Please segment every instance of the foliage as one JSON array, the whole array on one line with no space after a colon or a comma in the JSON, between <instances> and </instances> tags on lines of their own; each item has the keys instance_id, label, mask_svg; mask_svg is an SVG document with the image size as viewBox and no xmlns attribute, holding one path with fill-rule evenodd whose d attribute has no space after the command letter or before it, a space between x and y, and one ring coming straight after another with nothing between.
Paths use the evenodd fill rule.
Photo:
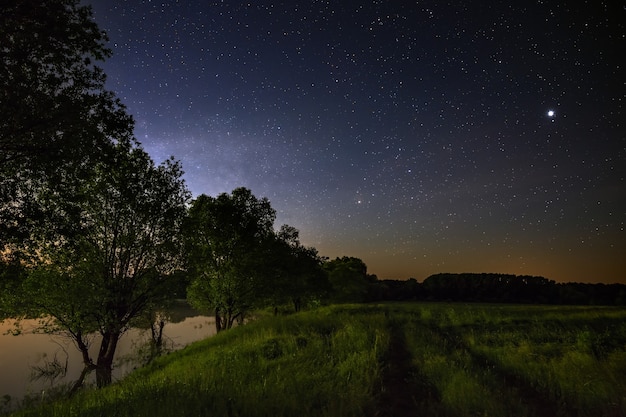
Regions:
<instances>
[{"instance_id":1,"label":"foliage","mask_svg":"<svg viewBox=\"0 0 626 417\"><path fill-rule=\"evenodd\" d=\"M329 275L329 280L333 289L333 300L339 302L361 302L365 300L368 288L376 279L367 274L367 267L361 259L357 258L344 256L327 262L324 266Z\"/></svg>"},{"instance_id":2,"label":"foliage","mask_svg":"<svg viewBox=\"0 0 626 417\"><path fill-rule=\"evenodd\" d=\"M271 271L265 261L272 241L275 212L266 198L258 199L247 188L236 188L231 194L223 193L216 197L201 195L192 202L185 229L187 264L192 280L188 292L188 298L192 305L201 310L215 312L217 331L230 328L236 320L243 320L246 314L268 296L267 292L271 289Z\"/></svg>"},{"instance_id":3,"label":"foliage","mask_svg":"<svg viewBox=\"0 0 626 417\"><path fill-rule=\"evenodd\" d=\"M173 271L181 266L179 232L188 196L181 178L182 172L178 162L171 160L158 167L136 143L132 135L133 121L115 95L105 89L106 74L95 64L110 56L106 34L94 23L91 10L76 0L26 1L8 0L3 3L0 23L0 112L3 116L0 122L0 249L2 253L0 312L2 316L41 316L44 331L63 331L73 339L83 356L86 371L96 368L99 383L108 384L113 357L119 338L135 318L159 305L168 294ZM89 346L92 340L88 333L98 331L102 338L97 360L90 358Z\"/></svg>"},{"instance_id":4,"label":"foliage","mask_svg":"<svg viewBox=\"0 0 626 417\"><path fill-rule=\"evenodd\" d=\"M275 212L266 198L258 199L247 188L237 188L230 194L224 193L216 197L201 195L191 205L185 229L188 273L191 279L188 294L190 301L196 308L215 313L217 331L231 328L236 319L242 321L251 309L271 305L275 306L288 302L293 303L294 309L299 312L303 302L322 297L328 289L328 281L321 266L323 260L314 248L307 248L300 244L297 229L284 224L277 233L273 228Z\"/></svg>"},{"instance_id":5,"label":"foliage","mask_svg":"<svg viewBox=\"0 0 626 417\"><path fill-rule=\"evenodd\" d=\"M0 231L0 250L4 250L14 239L22 241L28 238L33 224L47 221L51 214L37 198L43 191L64 196L65 204L62 212L55 213L54 224L58 232L66 233L76 221L73 200L76 180L85 177L96 163L109 157L113 140L127 141L132 139L133 120L113 94L105 89L105 74L95 63L109 57L110 51L105 45L107 37L93 21L90 8L79 5L79 0L24 1L20 0L3 1L0 17L0 114Z\"/></svg>"},{"instance_id":6,"label":"foliage","mask_svg":"<svg viewBox=\"0 0 626 417\"><path fill-rule=\"evenodd\" d=\"M26 271L21 258L18 253L7 252L0 255L0 321L14 316L16 311L23 311L22 300L17 296L20 283L23 278Z\"/></svg>"},{"instance_id":7,"label":"foliage","mask_svg":"<svg viewBox=\"0 0 626 417\"><path fill-rule=\"evenodd\" d=\"M330 291L330 285L327 274L322 267L324 260L313 247L304 247L299 240L299 233L297 229L287 225L283 225L275 236L275 240L271 250L271 262L273 263L274 283L270 297L275 306L287 300L292 303L295 311L299 312L305 302L324 299Z\"/></svg>"},{"instance_id":8,"label":"foliage","mask_svg":"<svg viewBox=\"0 0 626 417\"><path fill-rule=\"evenodd\" d=\"M80 221L71 240L61 236L48 234L47 230L33 229L33 241L38 245L22 249L24 253L29 253L28 272L22 282L18 293L25 307L21 314L32 316L43 315L50 318L42 321L42 329L51 332L63 332L72 338L82 354L85 369L96 369L99 385L110 383L111 367L118 340L136 318L159 305L169 297L175 270L181 266L181 250L180 229L186 210L188 195L181 178L182 172L178 163L171 160L157 167L143 150L126 141L115 146L115 156L111 164L101 163L94 167L93 176L85 180L77 190L76 207L80 209ZM102 338L97 360L92 360L89 350L91 332L98 332ZM54 207L56 200L47 196L46 207Z\"/></svg>"}]
</instances>

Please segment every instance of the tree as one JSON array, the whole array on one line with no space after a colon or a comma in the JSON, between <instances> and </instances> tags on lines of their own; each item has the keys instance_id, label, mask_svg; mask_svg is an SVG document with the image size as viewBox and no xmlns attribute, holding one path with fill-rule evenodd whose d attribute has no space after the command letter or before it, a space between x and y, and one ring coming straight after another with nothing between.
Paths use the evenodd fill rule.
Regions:
<instances>
[{"instance_id":1,"label":"tree","mask_svg":"<svg viewBox=\"0 0 626 417\"><path fill-rule=\"evenodd\" d=\"M367 266L361 259L353 257L344 256L328 262L323 266L329 273L329 280L333 289L333 298L339 302L360 302L364 301L369 287L372 282L376 280L367 274Z\"/></svg>"},{"instance_id":2,"label":"tree","mask_svg":"<svg viewBox=\"0 0 626 417\"><path fill-rule=\"evenodd\" d=\"M189 196L182 179L182 171L178 162L170 160L157 167L144 150L125 141L115 145L112 163L101 163L94 166L93 175L76 188L75 205L79 212L80 221L70 239L55 234L52 239L45 228L34 229L36 245L24 250L29 253L29 270L21 285L20 297L24 306L23 315L42 317L41 327L47 332L61 332L71 337L83 356L84 372L76 386L80 385L84 376L95 368L98 387L111 383L112 364L119 339L135 320L168 298L173 283L174 271L181 267L182 245L180 231ZM95 331L102 337L95 362L89 351ZM56 201L54 196L46 195L43 206L54 209Z\"/></svg>"},{"instance_id":3,"label":"tree","mask_svg":"<svg viewBox=\"0 0 626 417\"><path fill-rule=\"evenodd\" d=\"M276 245L272 253L276 278L276 282L273 286L274 303L283 302L287 300L291 302L296 312L300 311L303 303L309 299L320 298L330 293L330 285L326 272L322 267L324 260L313 247L304 247L299 240L299 231L294 227L287 225L283 225L276 235Z\"/></svg>"},{"instance_id":4,"label":"tree","mask_svg":"<svg viewBox=\"0 0 626 417\"><path fill-rule=\"evenodd\" d=\"M201 195L192 202L185 230L186 242L187 264L191 277L191 284L188 291L188 298L192 305L198 309L212 311L215 315L217 332L230 328L236 320L243 320L246 313L268 296L270 272L267 261L268 253L273 236L273 225L276 215L267 198L257 199L247 188L237 188L230 194L224 193L216 197Z\"/></svg>"},{"instance_id":5,"label":"tree","mask_svg":"<svg viewBox=\"0 0 626 417\"><path fill-rule=\"evenodd\" d=\"M111 52L106 46L107 38L93 20L90 7L79 6L79 0L5 0L0 15L0 120L0 251L13 239L20 240L27 238L31 227L43 218L36 196L42 188L62 193L68 198L73 195L74 179L87 177L91 167L111 155L113 141L132 139L133 121L115 95L105 89L105 74L95 63L109 57ZM76 223L73 218L57 225Z\"/></svg>"},{"instance_id":6,"label":"tree","mask_svg":"<svg viewBox=\"0 0 626 417\"><path fill-rule=\"evenodd\" d=\"M95 369L99 386L110 382L112 363L119 338L135 318L160 305L172 280L172 271L180 265L180 228L188 199L179 163L171 160L157 167L133 139L133 121L115 95L105 89L106 74L95 64L111 55L106 34L94 23L90 7L81 6L79 0L8 0L3 2L0 17L0 202L0 252L5 259L0 276L2 290L0 313L4 316L44 316L42 326L48 331L63 331L72 338L83 355L86 373ZM95 363L88 349L94 330L103 336Z\"/></svg>"}]
</instances>

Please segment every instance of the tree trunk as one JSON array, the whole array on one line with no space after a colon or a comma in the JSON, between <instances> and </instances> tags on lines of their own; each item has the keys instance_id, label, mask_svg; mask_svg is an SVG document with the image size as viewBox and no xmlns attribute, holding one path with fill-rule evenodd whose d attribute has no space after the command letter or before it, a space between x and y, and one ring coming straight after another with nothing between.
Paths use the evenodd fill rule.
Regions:
<instances>
[{"instance_id":1,"label":"tree trunk","mask_svg":"<svg viewBox=\"0 0 626 417\"><path fill-rule=\"evenodd\" d=\"M230 307L227 311L226 317L224 318L225 320L226 329L231 329L233 325L235 318L235 316L234 316L231 308Z\"/></svg>"},{"instance_id":2,"label":"tree trunk","mask_svg":"<svg viewBox=\"0 0 626 417\"><path fill-rule=\"evenodd\" d=\"M71 397L83 386L84 380L88 374L96 368L89 354L88 346L82 336L82 332L78 331L72 336L81 354L83 362L83 369L79 377L73 384L70 390L69 395Z\"/></svg>"},{"instance_id":3,"label":"tree trunk","mask_svg":"<svg viewBox=\"0 0 626 417\"><path fill-rule=\"evenodd\" d=\"M104 333L99 352L96 365L96 383L98 388L100 388L111 384L112 380L112 365L118 342L121 335L119 331L108 331Z\"/></svg>"},{"instance_id":4,"label":"tree trunk","mask_svg":"<svg viewBox=\"0 0 626 417\"><path fill-rule=\"evenodd\" d=\"M152 347L151 357L153 358L161 355L163 346L163 331L165 324L165 320L161 320L157 324L156 320L151 323Z\"/></svg>"},{"instance_id":5,"label":"tree trunk","mask_svg":"<svg viewBox=\"0 0 626 417\"><path fill-rule=\"evenodd\" d=\"M69 393L69 397L72 397L83 385L85 377L92 371L94 370L94 366L92 365L85 365L79 377L74 383Z\"/></svg>"},{"instance_id":6,"label":"tree trunk","mask_svg":"<svg viewBox=\"0 0 626 417\"><path fill-rule=\"evenodd\" d=\"M219 308L215 308L215 318L216 332L219 333L222 329L222 324L221 320L222 320L220 313Z\"/></svg>"},{"instance_id":7,"label":"tree trunk","mask_svg":"<svg viewBox=\"0 0 626 417\"><path fill-rule=\"evenodd\" d=\"M97 366L96 371L96 384L98 388L102 388L107 386L112 383L112 365L107 364L103 363L102 365Z\"/></svg>"},{"instance_id":8,"label":"tree trunk","mask_svg":"<svg viewBox=\"0 0 626 417\"><path fill-rule=\"evenodd\" d=\"M301 309L301 301L300 297L297 297L292 299L294 306L294 308L295 312L299 312Z\"/></svg>"},{"instance_id":9,"label":"tree trunk","mask_svg":"<svg viewBox=\"0 0 626 417\"><path fill-rule=\"evenodd\" d=\"M76 345L81 353L83 364L85 368L93 368L93 363L91 358L89 355L89 348L82 336L82 332L78 331L73 335Z\"/></svg>"}]
</instances>

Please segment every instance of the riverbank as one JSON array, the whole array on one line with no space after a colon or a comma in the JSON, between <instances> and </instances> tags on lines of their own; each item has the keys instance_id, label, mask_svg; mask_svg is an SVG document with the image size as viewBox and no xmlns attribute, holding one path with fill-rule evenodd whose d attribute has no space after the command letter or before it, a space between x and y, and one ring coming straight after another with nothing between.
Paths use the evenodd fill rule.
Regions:
<instances>
[{"instance_id":1,"label":"riverbank","mask_svg":"<svg viewBox=\"0 0 626 417\"><path fill-rule=\"evenodd\" d=\"M575 307L439 304L334 305L290 316L264 318L193 344L180 351L172 353L133 373L119 383L99 391L84 391L73 398L18 412L13 416L187 416L210 415L237 416L365 416L439 415L544 416L550 415L601 416L626 415L626 309L595 307Z\"/></svg>"},{"instance_id":2,"label":"riverbank","mask_svg":"<svg viewBox=\"0 0 626 417\"><path fill-rule=\"evenodd\" d=\"M59 335L39 333L35 332L38 325L38 319L25 319L21 321L19 335L11 335L15 331L14 320L8 319L0 323L0 411L4 408L15 407L21 403L33 401L42 397L54 395L55 391L66 389L78 378L82 369L82 357L70 338ZM215 334L215 323L212 317L205 316L190 307L185 300L177 300L170 308L163 335L163 351L178 350L193 342L204 339ZM115 358L113 378L118 381L140 366L145 360L151 336L148 328L133 327L126 332L120 340ZM95 355L99 346L100 336L92 335L90 352ZM86 380L87 384L94 383L93 375ZM39 375L42 370L45 374Z\"/></svg>"}]
</instances>

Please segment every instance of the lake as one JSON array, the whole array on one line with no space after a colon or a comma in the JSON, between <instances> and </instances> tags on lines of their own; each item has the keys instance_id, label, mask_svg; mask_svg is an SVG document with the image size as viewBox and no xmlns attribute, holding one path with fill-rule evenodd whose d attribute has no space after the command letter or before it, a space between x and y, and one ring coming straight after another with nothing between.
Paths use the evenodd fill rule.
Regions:
<instances>
[{"instance_id":1,"label":"lake","mask_svg":"<svg viewBox=\"0 0 626 417\"><path fill-rule=\"evenodd\" d=\"M53 381L54 386L73 382L77 380L83 368L81 355L70 339L57 335L33 334L32 331L36 324L35 320L22 320L23 333L17 336L6 333L13 328L13 320L0 321L0 411L4 402L2 397L9 395L12 399L11 404L14 405L26 395L45 395L45 391L51 387L51 381L31 379L33 366L42 366L55 359L64 366L67 360L67 375ZM166 323L163 333L164 345L171 350L177 350L195 341L200 340L215 334L215 318L201 315L181 301L172 312L170 321ZM114 382L126 375L138 366L137 360L131 360L138 348L150 340L150 330L133 328L122 336L118 345L113 373ZM96 338L91 347L92 357L95 361L100 339ZM96 377L93 372L88 383Z\"/></svg>"}]
</instances>

